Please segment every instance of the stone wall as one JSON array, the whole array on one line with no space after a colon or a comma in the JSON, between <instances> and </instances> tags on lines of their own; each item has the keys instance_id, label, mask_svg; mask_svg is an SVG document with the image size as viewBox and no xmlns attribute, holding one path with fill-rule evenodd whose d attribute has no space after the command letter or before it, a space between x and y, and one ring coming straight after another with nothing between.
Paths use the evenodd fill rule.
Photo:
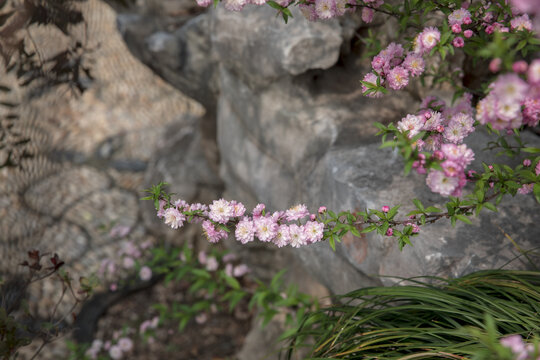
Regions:
<instances>
[{"instance_id":1,"label":"stone wall","mask_svg":"<svg viewBox=\"0 0 540 360\"><path fill-rule=\"evenodd\" d=\"M216 126L207 136L215 135L220 161L220 176L225 186L225 197L239 200L250 206L262 201L271 209L285 209L299 202L306 203L314 212L320 204L336 210L354 210L400 204L405 211L414 197L427 203L444 204L443 198L429 191L422 176L414 174L404 177L402 159L390 149L380 150L372 123L397 121L409 111L414 111L420 97L412 85L408 91L395 92L383 99L369 99L361 96L359 80L369 69L369 59L361 59L363 47L357 43L354 33L362 35L365 29L356 17L310 24L297 12L287 25L268 7L248 7L241 13L231 13L219 7L191 19L172 32L155 25L148 27L147 15L122 15L119 20L124 36L133 52L166 80L204 105L208 112L202 122L206 128ZM412 246L400 251L395 240L370 233L358 239L348 235L334 253L326 242L295 250L294 254L316 278L333 292L339 293L359 287L378 283L391 284L396 280L378 276L457 276L479 269L498 268L511 260L519 253L505 235L509 235L524 249L540 246L540 213L533 197L521 195L503 202L498 213L485 212L470 225L460 224L452 228L446 220L424 227ZM467 140L478 156L474 165L495 159L481 150L489 135L479 131ZM525 139L538 146L538 136L526 132ZM376 31L392 33L391 24L385 24ZM509 265L514 268L524 267L519 260Z\"/></svg>"}]
</instances>

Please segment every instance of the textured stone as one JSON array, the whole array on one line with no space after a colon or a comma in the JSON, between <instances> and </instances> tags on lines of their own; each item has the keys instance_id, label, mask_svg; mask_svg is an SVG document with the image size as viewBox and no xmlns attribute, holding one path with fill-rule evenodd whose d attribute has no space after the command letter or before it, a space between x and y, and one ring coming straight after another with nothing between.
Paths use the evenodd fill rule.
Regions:
<instances>
[{"instance_id":1,"label":"textured stone","mask_svg":"<svg viewBox=\"0 0 540 360\"><path fill-rule=\"evenodd\" d=\"M215 10L216 14L212 17L211 38L213 49L218 56L220 64L231 70L254 88L267 85L283 76L300 74L310 69L326 69L334 65L338 58L342 41L341 28L337 19L323 22L309 22L294 8L293 13L295 19L286 25L280 17L275 17L275 11L269 7L248 6L241 14L228 11L221 7Z\"/></svg>"}]
</instances>

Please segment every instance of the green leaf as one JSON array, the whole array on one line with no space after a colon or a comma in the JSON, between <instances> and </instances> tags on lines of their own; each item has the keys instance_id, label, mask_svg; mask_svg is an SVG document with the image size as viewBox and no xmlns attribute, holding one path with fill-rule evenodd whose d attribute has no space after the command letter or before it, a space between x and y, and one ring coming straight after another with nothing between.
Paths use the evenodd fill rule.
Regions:
<instances>
[{"instance_id":1,"label":"green leaf","mask_svg":"<svg viewBox=\"0 0 540 360\"><path fill-rule=\"evenodd\" d=\"M331 237L329 237L329 243L333 251L335 252L335 243L334 236L335 236L333 233Z\"/></svg>"},{"instance_id":2,"label":"green leaf","mask_svg":"<svg viewBox=\"0 0 540 360\"><path fill-rule=\"evenodd\" d=\"M526 147L521 150L528 153L540 153L540 148L528 147Z\"/></svg>"},{"instance_id":3,"label":"green leaf","mask_svg":"<svg viewBox=\"0 0 540 360\"><path fill-rule=\"evenodd\" d=\"M454 216L459 220L468 224L472 224L471 220L466 216L464 215L458 214Z\"/></svg>"},{"instance_id":4,"label":"green leaf","mask_svg":"<svg viewBox=\"0 0 540 360\"><path fill-rule=\"evenodd\" d=\"M224 275L224 278L227 284L232 288L236 290L240 290L241 288L240 283L233 277L226 275Z\"/></svg>"},{"instance_id":5,"label":"green leaf","mask_svg":"<svg viewBox=\"0 0 540 360\"><path fill-rule=\"evenodd\" d=\"M372 225L369 226L361 231L361 233L368 233L373 231L377 229L377 226L372 224Z\"/></svg>"},{"instance_id":6,"label":"green leaf","mask_svg":"<svg viewBox=\"0 0 540 360\"><path fill-rule=\"evenodd\" d=\"M488 209L494 212L495 212L499 211L497 210L496 206L489 202L485 202L487 203L483 203L483 206Z\"/></svg>"},{"instance_id":7,"label":"green leaf","mask_svg":"<svg viewBox=\"0 0 540 360\"><path fill-rule=\"evenodd\" d=\"M420 210L425 211L423 204L421 203L419 199L416 198L412 200L415 206Z\"/></svg>"},{"instance_id":8,"label":"green leaf","mask_svg":"<svg viewBox=\"0 0 540 360\"><path fill-rule=\"evenodd\" d=\"M538 203L540 203L540 185L539 183L535 183L533 188L533 192Z\"/></svg>"}]
</instances>

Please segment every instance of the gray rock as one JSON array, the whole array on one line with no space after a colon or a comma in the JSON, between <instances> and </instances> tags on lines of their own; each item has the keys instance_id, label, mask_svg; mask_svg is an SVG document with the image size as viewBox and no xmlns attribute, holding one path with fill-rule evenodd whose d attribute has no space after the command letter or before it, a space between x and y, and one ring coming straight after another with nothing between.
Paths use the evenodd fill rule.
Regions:
<instances>
[{"instance_id":1,"label":"gray rock","mask_svg":"<svg viewBox=\"0 0 540 360\"><path fill-rule=\"evenodd\" d=\"M240 13L231 12L219 7L212 19L211 38L213 50L218 55L219 63L236 74L253 88L262 87L286 75L298 75L310 69L328 69L336 63L342 42L342 30L337 20L322 22L309 22L295 9L293 10L294 20L287 24L279 17L275 17L275 10L269 7L249 6Z\"/></svg>"}]
</instances>

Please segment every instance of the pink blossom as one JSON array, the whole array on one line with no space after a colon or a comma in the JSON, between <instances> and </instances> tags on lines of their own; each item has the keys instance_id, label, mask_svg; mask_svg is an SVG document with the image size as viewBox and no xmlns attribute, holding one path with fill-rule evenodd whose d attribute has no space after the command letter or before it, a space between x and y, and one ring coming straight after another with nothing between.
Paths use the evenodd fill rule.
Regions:
<instances>
[{"instance_id":1,"label":"pink blossom","mask_svg":"<svg viewBox=\"0 0 540 360\"><path fill-rule=\"evenodd\" d=\"M386 236L393 236L393 230L392 228L388 228L386 234Z\"/></svg>"},{"instance_id":2,"label":"pink blossom","mask_svg":"<svg viewBox=\"0 0 540 360\"><path fill-rule=\"evenodd\" d=\"M233 205L229 202L223 199L218 200L214 200L212 204L209 207L210 211L208 215L210 219L218 223L224 224L228 222L230 218L234 216L234 212L235 210Z\"/></svg>"},{"instance_id":3,"label":"pink blossom","mask_svg":"<svg viewBox=\"0 0 540 360\"><path fill-rule=\"evenodd\" d=\"M423 58L419 55L414 53L408 53L408 54L403 63L403 67L410 72L411 76L415 77L421 75L424 71L425 67L425 63Z\"/></svg>"},{"instance_id":4,"label":"pink blossom","mask_svg":"<svg viewBox=\"0 0 540 360\"><path fill-rule=\"evenodd\" d=\"M322 207L319 207L318 212L320 214L322 214L326 212L327 210L328 209L324 206L320 206Z\"/></svg>"},{"instance_id":5,"label":"pink blossom","mask_svg":"<svg viewBox=\"0 0 540 360\"><path fill-rule=\"evenodd\" d=\"M419 233L420 229L418 225L414 223L409 223L411 222L404 224L407 226L411 226L412 230L412 233Z\"/></svg>"},{"instance_id":6,"label":"pink blossom","mask_svg":"<svg viewBox=\"0 0 540 360\"><path fill-rule=\"evenodd\" d=\"M436 131L438 126L441 125L442 121L442 117L440 112L433 111L429 110L429 111L426 115L430 114L429 115L424 117L427 119L423 125L422 131L423 130L432 131Z\"/></svg>"},{"instance_id":7,"label":"pink blossom","mask_svg":"<svg viewBox=\"0 0 540 360\"><path fill-rule=\"evenodd\" d=\"M518 189L518 193L523 194L523 195L528 194L533 191L533 188L534 184L532 183L528 184L523 184L521 188Z\"/></svg>"},{"instance_id":8,"label":"pink blossom","mask_svg":"<svg viewBox=\"0 0 540 360\"><path fill-rule=\"evenodd\" d=\"M418 134L422 129L424 121L422 120L420 116L413 115L409 113L406 117L401 119L397 124L397 128L403 133L409 130L408 137L411 138Z\"/></svg>"},{"instance_id":9,"label":"pink blossom","mask_svg":"<svg viewBox=\"0 0 540 360\"><path fill-rule=\"evenodd\" d=\"M109 287L110 291L115 292L118 288L118 287L117 283L111 283Z\"/></svg>"},{"instance_id":10,"label":"pink blossom","mask_svg":"<svg viewBox=\"0 0 540 360\"><path fill-rule=\"evenodd\" d=\"M199 263L203 265L206 264L207 260L207 256L206 252L202 251L201 250L198 254L198 259Z\"/></svg>"},{"instance_id":11,"label":"pink blossom","mask_svg":"<svg viewBox=\"0 0 540 360\"><path fill-rule=\"evenodd\" d=\"M117 344L123 352L128 352L132 350L133 348L133 342L130 338L126 337L123 337L118 340L118 344Z\"/></svg>"},{"instance_id":12,"label":"pink blossom","mask_svg":"<svg viewBox=\"0 0 540 360\"><path fill-rule=\"evenodd\" d=\"M310 221L306 223L304 227L308 244L318 242L322 240L323 236L324 225L325 224L314 221Z\"/></svg>"},{"instance_id":13,"label":"pink blossom","mask_svg":"<svg viewBox=\"0 0 540 360\"><path fill-rule=\"evenodd\" d=\"M109 356L113 359L115 360L120 359L123 357L123 353L121 349L118 345L113 345L109 350Z\"/></svg>"},{"instance_id":14,"label":"pink blossom","mask_svg":"<svg viewBox=\"0 0 540 360\"><path fill-rule=\"evenodd\" d=\"M426 179L426 182L428 186L432 191L440 194L446 197L451 196L458 187L459 183L459 179L456 177L450 177L446 175L443 171L435 170L431 170Z\"/></svg>"},{"instance_id":15,"label":"pink blossom","mask_svg":"<svg viewBox=\"0 0 540 360\"><path fill-rule=\"evenodd\" d=\"M511 28L512 30L521 31L523 30L532 31L532 23L529 18L530 17L526 14L523 15L515 18L511 20L510 25L511 23Z\"/></svg>"},{"instance_id":16,"label":"pink blossom","mask_svg":"<svg viewBox=\"0 0 540 360\"><path fill-rule=\"evenodd\" d=\"M197 324L201 325L207 322L208 318L207 314L203 312L195 316L195 320Z\"/></svg>"},{"instance_id":17,"label":"pink blossom","mask_svg":"<svg viewBox=\"0 0 540 360\"><path fill-rule=\"evenodd\" d=\"M519 60L519 61L514 62L512 66L512 70L517 73L523 74L527 72L528 66L527 62L523 60Z\"/></svg>"},{"instance_id":18,"label":"pink blossom","mask_svg":"<svg viewBox=\"0 0 540 360\"><path fill-rule=\"evenodd\" d=\"M453 33L461 33L462 31L461 25L456 23L451 26L451 29Z\"/></svg>"},{"instance_id":19,"label":"pink blossom","mask_svg":"<svg viewBox=\"0 0 540 360\"><path fill-rule=\"evenodd\" d=\"M444 139L448 142L456 144L459 144L463 142L463 140L468 133L467 132L462 126L457 123L453 122L452 122L447 126L446 126L444 131L443 134Z\"/></svg>"},{"instance_id":20,"label":"pink blossom","mask_svg":"<svg viewBox=\"0 0 540 360\"><path fill-rule=\"evenodd\" d=\"M219 265L217 259L213 256L209 257L208 258L206 264L206 270L211 271L211 272L217 270Z\"/></svg>"},{"instance_id":21,"label":"pink blossom","mask_svg":"<svg viewBox=\"0 0 540 360\"><path fill-rule=\"evenodd\" d=\"M231 263L227 263L225 267L225 271L224 269L226 275L230 277L234 276L232 275L233 265Z\"/></svg>"},{"instance_id":22,"label":"pink blossom","mask_svg":"<svg viewBox=\"0 0 540 360\"><path fill-rule=\"evenodd\" d=\"M495 82L489 86L492 87L492 91L499 101L503 101L506 103L512 103L516 102L518 103L524 100L526 96L529 89L528 84L517 75L512 73L499 76Z\"/></svg>"},{"instance_id":23,"label":"pink blossom","mask_svg":"<svg viewBox=\"0 0 540 360\"><path fill-rule=\"evenodd\" d=\"M454 25L455 24L459 25L463 24L465 18L469 18L470 20L471 15L469 11L463 8L461 8L454 11L449 15L448 16L448 21L450 25Z\"/></svg>"},{"instance_id":24,"label":"pink blossom","mask_svg":"<svg viewBox=\"0 0 540 360\"><path fill-rule=\"evenodd\" d=\"M440 38L440 34L439 30L433 27L426 27L428 28L424 28L424 29L420 35L420 40L424 49L425 52L427 52L437 45L438 42L439 44Z\"/></svg>"},{"instance_id":25,"label":"pink blossom","mask_svg":"<svg viewBox=\"0 0 540 360\"><path fill-rule=\"evenodd\" d=\"M463 33L466 39L467 38L471 38L473 36L474 32L472 30L468 29L463 32Z\"/></svg>"},{"instance_id":26,"label":"pink blossom","mask_svg":"<svg viewBox=\"0 0 540 360\"><path fill-rule=\"evenodd\" d=\"M409 73L403 66L397 66L390 70L387 76L388 83L391 88L395 90L399 90L403 88L408 85L409 79Z\"/></svg>"},{"instance_id":27,"label":"pink blossom","mask_svg":"<svg viewBox=\"0 0 540 360\"><path fill-rule=\"evenodd\" d=\"M335 1L333 0L315 0L315 11L317 15L318 18L323 19L329 19L334 17L335 15Z\"/></svg>"},{"instance_id":28,"label":"pink blossom","mask_svg":"<svg viewBox=\"0 0 540 360\"><path fill-rule=\"evenodd\" d=\"M152 271L148 266L144 266L140 269L139 274L139 276L141 280L146 281L150 280L152 276Z\"/></svg>"},{"instance_id":29,"label":"pink blossom","mask_svg":"<svg viewBox=\"0 0 540 360\"><path fill-rule=\"evenodd\" d=\"M233 261L237 259L237 255L233 253L227 253L229 254L225 254L222 259L224 263L225 262L229 262Z\"/></svg>"},{"instance_id":30,"label":"pink blossom","mask_svg":"<svg viewBox=\"0 0 540 360\"><path fill-rule=\"evenodd\" d=\"M275 245L279 247L280 248L285 246L289 244L290 242L290 238L289 227L286 225L280 225L277 231L276 236L273 241Z\"/></svg>"},{"instance_id":31,"label":"pink blossom","mask_svg":"<svg viewBox=\"0 0 540 360\"><path fill-rule=\"evenodd\" d=\"M385 206L382 207L382 211L385 213L389 212L390 208L390 207L385 205Z\"/></svg>"},{"instance_id":32,"label":"pink blossom","mask_svg":"<svg viewBox=\"0 0 540 360\"><path fill-rule=\"evenodd\" d=\"M455 47L460 48L464 46L464 40L463 38L458 36L459 37L454 38L453 42L452 40L452 45Z\"/></svg>"},{"instance_id":33,"label":"pink blossom","mask_svg":"<svg viewBox=\"0 0 540 360\"><path fill-rule=\"evenodd\" d=\"M540 175L540 162L538 162L535 168L535 173L537 176Z\"/></svg>"},{"instance_id":34,"label":"pink blossom","mask_svg":"<svg viewBox=\"0 0 540 360\"><path fill-rule=\"evenodd\" d=\"M289 224L290 243L292 247L299 248L299 247L307 244L307 240L303 225L302 227L295 224L291 224L290 226Z\"/></svg>"},{"instance_id":35,"label":"pink blossom","mask_svg":"<svg viewBox=\"0 0 540 360\"><path fill-rule=\"evenodd\" d=\"M241 277L248 273L250 271L248 266L244 264L237 265L239 266L234 267L233 274L234 277Z\"/></svg>"},{"instance_id":36,"label":"pink blossom","mask_svg":"<svg viewBox=\"0 0 540 360\"><path fill-rule=\"evenodd\" d=\"M362 15L361 17L363 21L367 23L371 23L373 19L374 14L374 10L370 8L365 7L363 8L362 9Z\"/></svg>"},{"instance_id":37,"label":"pink blossom","mask_svg":"<svg viewBox=\"0 0 540 360\"><path fill-rule=\"evenodd\" d=\"M208 7L211 3L212 5L212 0L196 0L196 1L198 5L204 7Z\"/></svg>"},{"instance_id":38,"label":"pink blossom","mask_svg":"<svg viewBox=\"0 0 540 360\"><path fill-rule=\"evenodd\" d=\"M209 242L213 243L217 243L218 242L222 239L227 238L228 234L225 230L221 229L216 229L216 228L212 223L211 221L205 220L202 224L203 232Z\"/></svg>"},{"instance_id":39,"label":"pink blossom","mask_svg":"<svg viewBox=\"0 0 540 360\"><path fill-rule=\"evenodd\" d=\"M278 225L275 220L270 217L261 217L253 221L255 225L256 234L259 240L263 242L268 242L272 241L275 237L277 233Z\"/></svg>"},{"instance_id":40,"label":"pink blossom","mask_svg":"<svg viewBox=\"0 0 540 360\"><path fill-rule=\"evenodd\" d=\"M185 215L183 214L175 208L172 207L165 210L163 217L164 217L164 223L168 225L173 229L177 229L183 226L183 223L186 219Z\"/></svg>"},{"instance_id":41,"label":"pink blossom","mask_svg":"<svg viewBox=\"0 0 540 360\"><path fill-rule=\"evenodd\" d=\"M246 210L244 205L242 203L235 201L231 201L230 204L233 208L233 216L235 217L239 217L243 216Z\"/></svg>"},{"instance_id":42,"label":"pink blossom","mask_svg":"<svg viewBox=\"0 0 540 360\"><path fill-rule=\"evenodd\" d=\"M265 209L265 205L263 204L259 204L253 209L252 214L254 219L258 218L258 217L262 216L263 213Z\"/></svg>"},{"instance_id":43,"label":"pink blossom","mask_svg":"<svg viewBox=\"0 0 540 360\"><path fill-rule=\"evenodd\" d=\"M335 5L335 10L336 16L342 16L347 12L351 9L346 7L348 0L335 0L336 4Z\"/></svg>"},{"instance_id":44,"label":"pink blossom","mask_svg":"<svg viewBox=\"0 0 540 360\"><path fill-rule=\"evenodd\" d=\"M294 221L302 219L308 216L309 216L309 212L305 204L299 204L293 207L292 207L286 211L285 216L288 222L289 221Z\"/></svg>"},{"instance_id":45,"label":"pink blossom","mask_svg":"<svg viewBox=\"0 0 540 360\"><path fill-rule=\"evenodd\" d=\"M442 161L441 165L446 176L453 177L457 177L462 170L463 172L463 168L457 163L451 160L447 160L443 162Z\"/></svg>"},{"instance_id":46,"label":"pink blossom","mask_svg":"<svg viewBox=\"0 0 540 360\"><path fill-rule=\"evenodd\" d=\"M529 126L536 126L540 119L540 98L535 99L533 98L528 98L524 101L523 118L523 123Z\"/></svg>"},{"instance_id":47,"label":"pink blossom","mask_svg":"<svg viewBox=\"0 0 540 360\"><path fill-rule=\"evenodd\" d=\"M158 218L162 218L164 214L164 208L167 203L165 200L159 200L159 209L157 213Z\"/></svg>"},{"instance_id":48,"label":"pink blossom","mask_svg":"<svg viewBox=\"0 0 540 360\"><path fill-rule=\"evenodd\" d=\"M245 244L254 240L255 231L255 227L253 222L248 217L244 217L236 226L235 235L236 239L243 244Z\"/></svg>"},{"instance_id":49,"label":"pink blossom","mask_svg":"<svg viewBox=\"0 0 540 360\"><path fill-rule=\"evenodd\" d=\"M527 73L527 81L531 84L539 85L540 83L540 59L534 59L529 66Z\"/></svg>"},{"instance_id":50,"label":"pink blossom","mask_svg":"<svg viewBox=\"0 0 540 360\"><path fill-rule=\"evenodd\" d=\"M318 17L315 8L315 4L299 4L299 8L301 12L306 19L311 22L316 21Z\"/></svg>"},{"instance_id":51,"label":"pink blossom","mask_svg":"<svg viewBox=\"0 0 540 360\"><path fill-rule=\"evenodd\" d=\"M123 262L123 267L127 269L130 269L134 267L135 263L134 259L130 257L124 257Z\"/></svg>"},{"instance_id":52,"label":"pink blossom","mask_svg":"<svg viewBox=\"0 0 540 360\"><path fill-rule=\"evenodd\" d=\"M468 25L472 23L472 21L471 17L468 16L463 19L463 24L464 24Z\"/></svg>"}]
</instances>

